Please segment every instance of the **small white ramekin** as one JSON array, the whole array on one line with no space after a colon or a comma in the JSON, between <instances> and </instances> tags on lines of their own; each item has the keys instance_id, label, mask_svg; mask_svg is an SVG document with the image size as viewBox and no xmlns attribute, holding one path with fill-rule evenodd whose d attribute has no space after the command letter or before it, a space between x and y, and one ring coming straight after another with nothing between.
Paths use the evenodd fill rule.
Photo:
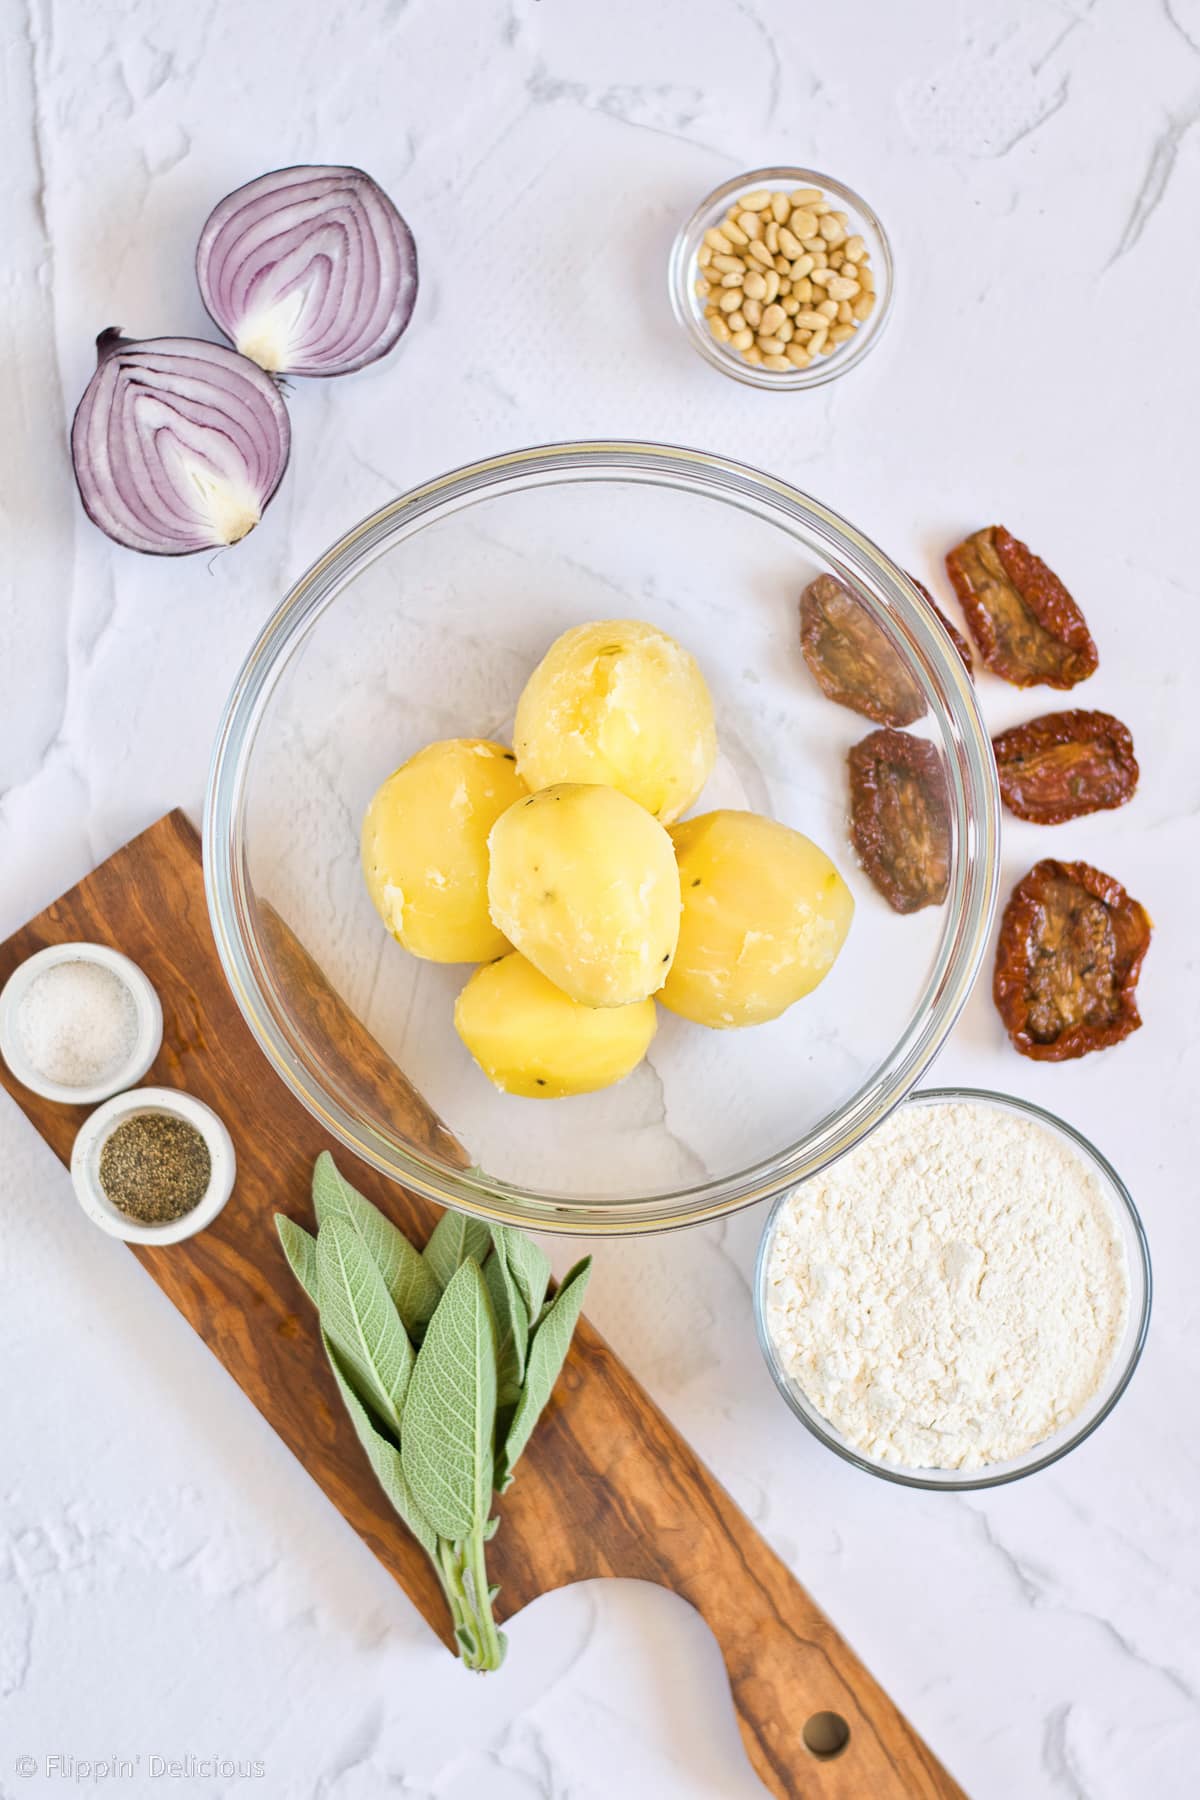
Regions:
<instances>
[{"instance_id":1,"label":"small white ramekin","mask_svg":"<svg viewBox=\"0 0 1200 1800\"><path fill-rule=\"evenodd\" d=\"M13 972L0 994L0 1054L17 1081L43 1098L68 1105L93 1105L136 1084L146 1075L161 1046L163 1031L162 1008L156 991L142 970L127 956L106 946L84 942L55 944L31 955ZM107 969L121 981L133 999L138 1020L133 1048L127 1061L100 1084L76 1087L48 1080L29 1061L21 1043L18 1020L21 1003L35 980L54 966L71 962L88 962Z\"/></svg>"},{"instance_id":2,"label":"small white ramekin","mask_svg":"<svg viewBox=\"0 0 1200 1800\"><path fill-rule=\"evenodd\" d=\"M89 1218L107 1234L137 1244L170 1245L195 1235L213 1222L229 1198L235 1180L236 1160L232 1138L222 1121L209 1107L192 1096L171 1088L147 1087L116 1095L90 1115L76 1137L71 1157L71 1176L78 1201ZM162 1224L142 1224L108 1201L100 1182L99 1169L102 1147L118 1126L134 1116L155 1113L168 1114L188 1123L201 1133L208 1147L212 1166L208 1190L198 1204L181 1218Z\"/></svg>"}]
</instances>

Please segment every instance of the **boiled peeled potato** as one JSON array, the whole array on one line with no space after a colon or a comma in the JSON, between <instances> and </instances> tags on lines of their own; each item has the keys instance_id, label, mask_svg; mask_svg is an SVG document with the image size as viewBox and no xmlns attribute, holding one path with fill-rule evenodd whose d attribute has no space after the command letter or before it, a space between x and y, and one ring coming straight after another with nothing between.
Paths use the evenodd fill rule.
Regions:
<instances>
[{"instance_id":1,"label":"boiled peeled potato","mask_svg":"<svg viewBox=\"0 0 1200 1800\"><path fill-rule=\"evenodd\" d=\"M493 924L539 971L573 1000L592 1007L618 1007L644 1000L662 986L674 953L680 924L680 884L672 844L667 832L639 804L606 785L558 784L516 802L497 821L491 832L488 895Z\"/></svg>"},{"instance_id":2,"label":"boiled peeled potato","mask_svg":"<svg viewBox=\"0 0 1200 1800\"><path fill-rule=\"evenodd\" d=\"M718 1029L753 1025L773 1019L817 986L834 964L847 934L853 913L853 897L833 863L813 841L775 821L742 811L716 811L679 824L671 832L679 864L683 907L678 949L660 998L668 1009L694 1022Z\"/></svg>"},{"instance_id":3,"label":"boiled peeled potato","mask_svg":"<svg viewBox=\"0 0 1200 1800\"><path fill-rule=\"evenodd\" d=\"M514 755L501 744L486 740L460 738L438 742L423 749L387 778L373 797L364 820L361 839L363 868L371 899L391 934L416 956L444 963L485 961L503 954L511 946L490 919L487 900L487 836L498 817L528 791L517 771Z\"/></svg>"},{"instance_id":4,"label":"boiled peeled potato","mask_svg":"<svg viewBox=\"0 0 1200 1800\"><path fill-rule=\"evenodd\" d=\"M499 1091L531 1098L560 1098L604 1089L626 1076L643 1059L656 1029L656 1006L651 998L625 1006L590 1007L571 999L515 951L476 971L458 998L454 1014L457 1032L477 1063Z\"/></svg>"},{"instance_id":5,"label":"boiled peeled potato","mask_svg":"<svg viewBox=\"0 0 1200 1800\"><path fill-rule=\"evenodd\" d=\"M643 621L615 620L585 624L567 631L554 642L529 679L518 703L514 737L519 769L531 790L565 782L609 785L629 797L667 825L692 805L712 770L717 749L712 704L704 678L693 657L668 635Z\"/></svg>"}]
</instances>

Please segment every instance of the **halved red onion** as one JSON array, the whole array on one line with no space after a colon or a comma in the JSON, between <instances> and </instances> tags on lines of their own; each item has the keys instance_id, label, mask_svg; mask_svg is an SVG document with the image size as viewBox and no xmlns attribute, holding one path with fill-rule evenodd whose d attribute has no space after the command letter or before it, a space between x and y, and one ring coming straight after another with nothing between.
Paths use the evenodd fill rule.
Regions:
<instances>
[{"instance_id":1,"label":"halved red onion","mask_svg":"<svg viewBox=\"0 0 1200 1800\"><path fill-rule=\"evenodd\" d=\"M224 346L186 337L131 341L111 327L97 337L98 366L76 411L71 434L72 459L82 502L91 520L118 543L150 554L181 555L237 542L258 523L286 468L290 446L290 421L274 380L249 359Z\"/></svg>"},{"instance_id":2,"label":"halved red onion","mask_svg":"<svg viewBox=\"0 0 1200 1800\"><path fill-rule=\"evenodd\" d=\"M241 187L219 203L203 226L195 266L203 301L212 319L243 353L268 371L303 376L331 376L352 372L382 357L393 347L411 318L418 285L416 246L408 226L384 191L366 173L353 167L299 166L271 172Z\"/></svg>"}]
</instances>

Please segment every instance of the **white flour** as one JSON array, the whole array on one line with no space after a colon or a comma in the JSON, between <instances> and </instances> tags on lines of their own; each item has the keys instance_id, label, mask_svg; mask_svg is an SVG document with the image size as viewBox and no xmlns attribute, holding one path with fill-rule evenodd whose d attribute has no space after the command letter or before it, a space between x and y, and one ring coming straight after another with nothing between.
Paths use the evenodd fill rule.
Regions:
<instances>
[{"instance_id":1,"label":"white flour","mask_svg":"<svg viewBox=\"0 0 1200 1800\"><path fill-rule=\"evenodd\" d=\"M781 1210L768 1265L768 1327L784 1367L851 1446L878 1459L914 1467L971 1469L1021 1455L1079 1413L1100 1384L1126 1327L1129 1284L1125 1253L1110 1202L1093 1173L1065 1141L1035 1122L984 1102L947 1102L902 1106L856 1151L794 1192Z\"/></svg>"}]
</instances>

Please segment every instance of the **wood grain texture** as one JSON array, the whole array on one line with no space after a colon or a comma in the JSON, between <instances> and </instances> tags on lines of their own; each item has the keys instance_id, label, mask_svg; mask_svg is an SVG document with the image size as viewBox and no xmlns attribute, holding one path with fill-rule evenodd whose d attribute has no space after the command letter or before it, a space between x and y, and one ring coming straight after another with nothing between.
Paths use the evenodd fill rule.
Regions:
<instances>
[{"instance_id":1,"label":"wood grain texture","mask_svg":"<svg viewBox=\"0 0 1200 1800\"><path fill-rule=\"evenodd\" d=\"M656 1582L684 1596L706 1618L721 1646L748 1755L768 1791L785 1800L951 1800L962 1792L818 1608L595 1330L583 1320L558 1388L500 1506L503 1527L488 1551L504 1617L545 1591L592 1576L631 1577ZM424 1554L397 1521L374 1483L325 1365L309 1308L289 1272L270 1219L276 1209L311 1225L308 1178L328 1134L277 1080L255 1044L220 971L206 910L197 837L181 813L161 820L0 947L0 984L29 953L70 938L111 943L136 959L158 989L164 1009L164 1047L146 1080L187 1089L219 1111L235 1139L239 1174L233 1195L213 1227L182 1245L133 1252L447 1644L450 1632L440 1590ZM277 945L307 984L311 1005L335 1019L359 1083L371 1083L419 1141L467 1160L398 1069L348 1012L280 920L275 919ZM419 1243L427 1237L438 1211L339 1151L339 1165ZM30 1095L0 1066L0 1079L64 1162L85 1113ZM843 1715L851 1736L842 1755L823 1763L805 1751L800 1733L807 1717L827 1709Z\"/></svg>"}]
</instances>

